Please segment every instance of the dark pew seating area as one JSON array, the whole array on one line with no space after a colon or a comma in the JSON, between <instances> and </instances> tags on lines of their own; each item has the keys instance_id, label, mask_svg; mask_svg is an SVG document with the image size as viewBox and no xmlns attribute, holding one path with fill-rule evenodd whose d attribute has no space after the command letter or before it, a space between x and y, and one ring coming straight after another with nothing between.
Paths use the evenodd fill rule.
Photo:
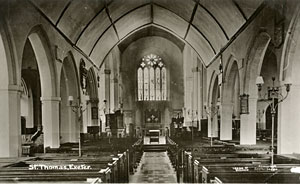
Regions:
<instances>
[{"instance_id":1,"label":"dark pew seating area","mask_svg":"<svg viewBox=\"0 0 300 184\"><path fill-rule=\"evenodd\" d=\"M292 159L281 156L274 156L274 166L270 166L270 160L271 158L269 154L236 153L232 147L228 148L225 146L214 146L212 147L198 148L196 153L193 148L188 151L184 149L179 150L177 159L179 164L182 169L182 175L178 174L182 177L182 181L186 183L300 183L300 173L291 173L292 168L300 167L300 160Z\"/></svg>"},{"instance_id":2,"label":"dark pew seating area","mask_svg":"<svg viewBox=\"0 0 300 184\"><path fill-rule=\"evenodd\" d=\"M64 144L58 149L53 149L47 148L45 154L40 154L30 155L30 157L21 157L24 159L0 159L0 183L5 182L58 182L71 183L75 182L86 183L129 183L129 174L133 174L140 161L142 154L141 148L142 146L142 141L137 139L125 138L103 138L81 135L81 156L79 156L79 144L68 143Z\"/></svg>"}]
</instances>

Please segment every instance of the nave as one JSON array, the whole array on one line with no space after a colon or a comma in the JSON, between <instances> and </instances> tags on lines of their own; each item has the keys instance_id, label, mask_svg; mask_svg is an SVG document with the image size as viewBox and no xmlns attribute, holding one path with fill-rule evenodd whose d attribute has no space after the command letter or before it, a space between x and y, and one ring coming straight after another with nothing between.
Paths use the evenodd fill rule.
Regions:
<instances>
[{"instance_id":1,"label":"nave","mask_svg":"<svg viewBox=\"0 0 300 184\"><path fill-rule=\"evenodd\" d=\"M0 158L0 182L7 182L30 183L40 182L47 183L59 182L68 183L103 183L300 183L300 155L286 155L282 156L276 155L272 164L271 161L271 155L267 144L261 143L255 146L245 146L235 145L229 142L224 141L214 140L212 145L209 139L197 137L192 141L182 139L166 137L166 144L162 144L158 141L149 143L146 138L140 139L127 139L121 138L109 139L97 138L86 135L80 149L78 144L64 144L58 149L48 149L47 153L39 154L31 154L26 157L12 158Z\"/></svg>"},{"instance_id":2,"label":"nave","mask_svg":"<svg viewBox=\"0 0 300 184\"><path fill-rule=\"evenodd\" d=\"M0 158L1 164L0 181L35 182L111 182L118 183L144 180L148 182L157 181L148 173L157 172L176 173L176 182L227 182L245 183L266 182L299 183L300 127L300 1L296 0L0 0ZM159 170L156 163L160 158L166 167ZM174 171L167 172L165 168L169 168L169 160Z\"/></svg>"},{"instance_id":3,"label":"nave","mask_svg":"<svg viewBox=\"0 0 300 184\"><path fill-rule=\"evenodd\" d=\"M177 183L176 172L172 165L166 152L158 151L160 152L144 152L141 159L139 166L136 169L136 171L132 177L131 175L129 182L132 183Z\"/></svg>"}]
</instances>

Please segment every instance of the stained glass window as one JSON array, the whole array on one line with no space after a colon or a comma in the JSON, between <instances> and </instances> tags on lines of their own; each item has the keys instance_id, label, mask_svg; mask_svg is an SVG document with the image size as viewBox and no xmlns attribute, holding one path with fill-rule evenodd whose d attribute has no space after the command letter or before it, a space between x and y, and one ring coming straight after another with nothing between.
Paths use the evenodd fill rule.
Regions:
<instances>
[{"instance_id":1,"label":"stained glass window","mask_svg":"<svg viewBox=\"0 0 300 184\"><path fill-rule=\"evenodd\" d=\"M166 74L166 70L164 66L161 70L161 82L162 84L161 97L162 100L166 100L167 90Z\"/></svg>"},{"instance_id":2,"label":"stained glass window","mask_svg":"<svg viewBox=\"0 0 300 184\"><path fill-rule=\"evenodd\" d=\"M150 95L150 100L155 100L155 80L154 75L155 77L154 68L152 67L151 66L149 71L150 73L150 89L149 87Z\"/></svg>"},{"instance_id":3,"label":"stained glass window","mask_svg":"<svg viewBox=\"0 0 300 184\"><path fill-rule=\"evenodd\" d=\"M140 100L138 101L143 100L143 70L142 68L138 68L138 100Z\"/></svg>"},{"instance_id":4,"label":"stained glass window","mask_svg":"<svg viewBox=\"0 0 300 184\"><path fill-rule=\"evenodd\" d=\"M156 100L161 100L161 78L160 76L161 70L158 66L155 70L156 70L155 76L156 78L156 91L155 96L156 94Z\"/></svg>"},{"instance_id":5,"label":"stained glass window","mask_svg":"<svg viewBox=\"0 0 300 184\"><path fill-rule=\"evenodd\" d=\"M146 66L146 68L144 68L144 100L147 100L145 101L149 100L149 70Z\"/></svg>"},{"instance_id":6,"label":"stained glass window","mask_svg":"<svg viewBox=\"0 0 300 184\"><path fill-rule=\"evenodd\" d=\"M137 71L138 95L138 101L154 101L167 100L167 72L165 66L160 57L154 54L149 54L151 55L144 56L140 65Z\"/></svg>"}]
</instances>

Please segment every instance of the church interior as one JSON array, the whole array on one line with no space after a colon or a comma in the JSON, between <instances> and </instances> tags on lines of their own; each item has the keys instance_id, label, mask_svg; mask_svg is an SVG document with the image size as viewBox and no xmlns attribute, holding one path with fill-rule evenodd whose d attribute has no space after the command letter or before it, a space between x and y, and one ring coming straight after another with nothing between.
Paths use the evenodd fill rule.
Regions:
<instances>
[{"instance_id":1,"label":"church interior","mask_svg":"<svg viewBox=\"0 0 300 184\"><path fill-rule=\"evenodd\" d=\"M300 71L300 42L300 1L293 0L16 0L0 0L0 89L0 175L0 183L14 182L23 183L48 183L255 183L300 183L300 81Z\"/></svg>"}]
</instances>

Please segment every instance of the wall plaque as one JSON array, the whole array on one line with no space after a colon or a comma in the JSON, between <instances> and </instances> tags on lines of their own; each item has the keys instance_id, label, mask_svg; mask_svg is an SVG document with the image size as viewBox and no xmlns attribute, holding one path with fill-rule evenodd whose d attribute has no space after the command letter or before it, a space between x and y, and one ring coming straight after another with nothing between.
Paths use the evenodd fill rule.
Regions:
<instances>
[{"instance_id":1,"label":"wall plaque","mask_svg":"<svg viewBox=\"0 0 300 184\"><path fill-rule=\"evenodd\" d=\"M243 95L240 95L240 114L249 114L249 95L245 94L241 94Z\"/></svg>"}]
</instances>

